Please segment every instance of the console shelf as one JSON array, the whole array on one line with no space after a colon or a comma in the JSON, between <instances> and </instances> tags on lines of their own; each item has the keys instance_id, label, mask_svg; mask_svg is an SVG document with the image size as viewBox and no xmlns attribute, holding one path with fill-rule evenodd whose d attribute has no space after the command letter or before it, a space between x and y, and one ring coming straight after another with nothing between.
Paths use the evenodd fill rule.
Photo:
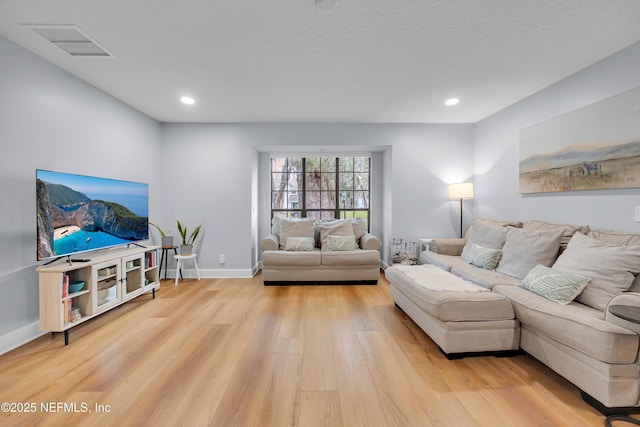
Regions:
<instances>
[{"instance_id":1,"label":"console shelf","mask_svg":"<svg viewBox=\"0 0 640 427\"><path fill-rule=\"evenodd\" d=\"M159 246L149 246L96 252L88 262L71 263L66 260L60 260L50 265L44 265L37 268L39 275L39 284L40 330L65 333L65 346L69 341L69 329L142 294L152 292L155 298L155 292L160 286L158 251ZM84 282L84 287L75 293L68 293L68 284L75 282Z\"/></svg>"}]
</instances>

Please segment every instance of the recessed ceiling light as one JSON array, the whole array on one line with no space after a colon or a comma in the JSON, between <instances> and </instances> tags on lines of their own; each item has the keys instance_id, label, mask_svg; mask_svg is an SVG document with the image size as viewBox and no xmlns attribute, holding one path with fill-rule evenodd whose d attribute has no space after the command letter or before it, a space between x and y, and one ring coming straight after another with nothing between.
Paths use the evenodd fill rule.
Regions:
<instances>
[{"instance_id":1,"label":"recessed ceiling light","mask_svg":"<svg viewBox=\"0 0 640 427\"><path fill-rule=\"evenodd\" d=\"M453 106L458 104L459 103L459 99L457 98L450 98L445 101L445 105L448 106Z\"/></svg>"},{"instance_id":2,"label":"recessed ceiling light","mask_svg":"<svg viewBox=\"0 0 640 427\"><path fill-rule=\"evenodd\" d=\"M181 102L187 105L191 105L195 104L195 99L191 97L187 96L184 96L180 98Z\"/></svg>"}]
</instances>

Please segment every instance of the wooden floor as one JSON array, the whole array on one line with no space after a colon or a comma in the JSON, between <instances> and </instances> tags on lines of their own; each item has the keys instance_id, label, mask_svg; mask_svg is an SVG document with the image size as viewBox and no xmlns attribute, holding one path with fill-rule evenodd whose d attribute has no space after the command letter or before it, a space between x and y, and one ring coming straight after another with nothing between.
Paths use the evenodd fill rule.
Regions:
<instances>
[{"instance_id":1,"label":"wooden floor","mask_svg":"<svg viewBox=\"0 0 640 427\"><path fill-rule=\"evenodd\" d=\"M260 275L252 279L186 279L176 289L171 281L164 281L154 301L148 294L71 330L71 345L64 347L62 334L47 335L0 357L0 402L14 402L13 409L36 410L31 413L0 413L0 426L456 426L602 426L604 417L582 401L576 388L528 355L503 358L484 356L450 361L443 357L431 340L391 302L388 283L382 274L377 286L313 286L263 287Z\"/></svg>"}]
</instances>

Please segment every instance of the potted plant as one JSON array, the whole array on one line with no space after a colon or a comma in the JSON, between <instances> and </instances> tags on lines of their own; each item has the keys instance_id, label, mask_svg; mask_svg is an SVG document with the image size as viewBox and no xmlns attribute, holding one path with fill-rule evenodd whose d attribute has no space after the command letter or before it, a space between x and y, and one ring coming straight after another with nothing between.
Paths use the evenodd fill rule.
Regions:
<instances>
[{"instance_id":1,"label":"potted plant","mask_svg":"<svg viewBox=\"0 0 640 427\"><path fill-rule=\"evenodd\" d=\"M156 228L161 236L161 244L162 248L173 248L174 244L173 243L173 236L171 235L167 235L161 228L161 227L153 223L149 222L150 225Z\"/></svg>"},{"instance_id":2,"label":"potted plant","mask_svg":"<svg viewBox=\"0 0 640 427\"><path fill-rule=\"evenodd\" d=\"M187 239L188 232L187 227L180 223L180 221L177 221L177 228L182 240L182 243L180 247L180 255L189 255L192 253L193 245L200 231L202 224L196 227L191 233Z\"/></svg>"}]
</instances>

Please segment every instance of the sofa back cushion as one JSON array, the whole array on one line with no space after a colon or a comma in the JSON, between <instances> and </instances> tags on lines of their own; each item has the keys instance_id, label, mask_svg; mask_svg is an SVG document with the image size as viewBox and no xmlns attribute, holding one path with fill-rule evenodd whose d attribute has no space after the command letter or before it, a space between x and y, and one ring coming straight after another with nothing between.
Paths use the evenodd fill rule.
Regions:
<instances>
[{"instance_id":1,"label":"sofa back cushion","mask_svg":"<svg viewBox=\"0 0 640 427\"><path fill-rule=\"evenodd\" d=\"M316 221L316 227L319 232L319 238L320 246L322 250L327 250L328 246L327 239L328 241L328 235L341 236L355 236L353 226L349 220L333 220L335 221L323 222Z\"/></svg>"},{"instance_id":2,"label":"sofa back cushion","mask_svg":"<svg viewBox=\"0 0 640 427\"><path fill-rule=\"evenodd\" d=\"M469 228L465 234L465 241L469 241L468 240L471 234L475 225L480 223L503 227L508 227L521 228L523 225L523 223L518 221L505 221L495 220L484 218L479 218L474 220L472 224Z\"/></svg>"},{"instance_id":3,"label":"sofa back cushion","mask_svg":"<svg viewBox=\"0 0 640 427\"><path fill-rule=\"evenodd\" d=\"M287 246L287 239L290 237L307 237L314 238L313 227L313 220L309 219L295 219L279 218L279 233L280 249L286 250Z\"/></svg>"},{"instance_id":4,"label":"sofa back cushion","mask_svg":"<svg viewBox=\"0 0 640 427\"><path fill-rule=\"evenodd\" d=\"M475 247L474 244L485 248L496 249L501 250L506 240L507 228L499 225L483 222L473 222L473 228L461 254L462 259L470 263L472 262L472 249Z\"/></svg>"},{"instance_id":5,"label":"sofa back cushion","mask_svg":"<svg viewBox=\"0 0 640 427\"><path fill-rule=\"evenodd\" d=\"M576 300L584 304L603 311L612 297L629 289L634 279L634 275L640 273L640 246L626 246L612 245L577 232L572 238L564 252L558 258L552 268L561 271L590 277L591 281Z\"/></svg>"},{"instance_id":6,"label":"sofa back cushion","mask_svg":"<svg viewBox=\"0 0 640 427\"><path fill-rule=\"evenodd\" d=\"M497 271L510 276L522 279L537 265L542 265L549 268L555 261L558 255L560 244L565 232L565 229L533 230L512 228L508 227L506 241L503 248L502 255Z\"/></svg>"},{"instance_id":7,"label":"sofa back cushion","mask_svg":"<svg viewBox=\"0 0 640 427\"><path fill-rule=\"evenodd\" d=\"M563 230L564 234L560 246L562 251L566 248L569 242L575 233L581 233L586 235L590 230L588 225L555 224L537 220L524 221L523 228L529 231L542 230Z\"/></svg>"},{"instance_id":8,"label":"sofa back cushion","mask_svg":"<svg viewBox=\"0 0 640 427\"><path fill-rule=\"evenodd\" d=\"M589 231L588 236L598 240L603 241L610 244L621 245L640 246L640 234L633 233L629 233L614 231Z\"/></svg>"}]
</instances>

